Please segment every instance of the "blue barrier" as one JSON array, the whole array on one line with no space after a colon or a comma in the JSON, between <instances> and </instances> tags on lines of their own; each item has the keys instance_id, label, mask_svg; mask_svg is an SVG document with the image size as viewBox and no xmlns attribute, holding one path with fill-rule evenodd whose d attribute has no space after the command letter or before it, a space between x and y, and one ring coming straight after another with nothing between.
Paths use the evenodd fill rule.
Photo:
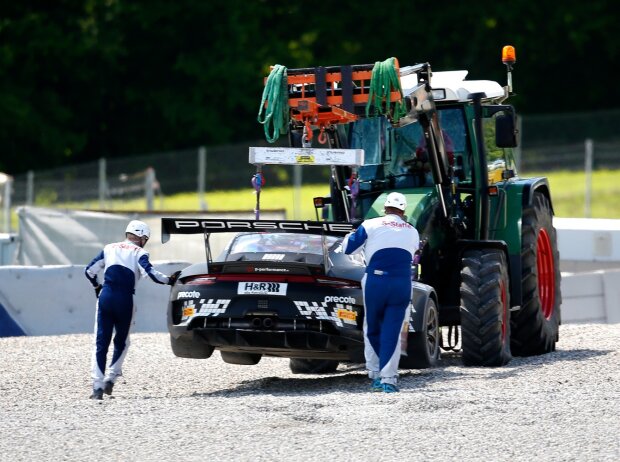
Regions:
<instances>
[{"instance_id":1,"label":"blue barrier","mask_svg":"<svg viewBox=\"0 0 620 462\"><path fill-rule=\"evenodd\" d=\"M26 336L25 332L21 328L12 318L6 310L3 305L0 304L0 337Z\"/></svg>"}]
</instances>

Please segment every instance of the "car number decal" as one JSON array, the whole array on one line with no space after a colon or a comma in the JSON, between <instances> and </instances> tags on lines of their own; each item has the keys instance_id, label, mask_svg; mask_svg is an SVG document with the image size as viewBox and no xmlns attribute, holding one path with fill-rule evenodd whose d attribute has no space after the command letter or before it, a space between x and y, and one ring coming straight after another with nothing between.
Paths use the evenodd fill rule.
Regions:
<instances>
[{"instance_id":1,"label":"car number decal","mask_svg":"<svg viewBox=\"0 0 620 462\"><path fill-rule=\"evenodd\" d=\"M237 294L242 295L278 295L282 296L286 295L288 283L268 282L239 282L238 287Z\"/></svg>"}]
</instances>

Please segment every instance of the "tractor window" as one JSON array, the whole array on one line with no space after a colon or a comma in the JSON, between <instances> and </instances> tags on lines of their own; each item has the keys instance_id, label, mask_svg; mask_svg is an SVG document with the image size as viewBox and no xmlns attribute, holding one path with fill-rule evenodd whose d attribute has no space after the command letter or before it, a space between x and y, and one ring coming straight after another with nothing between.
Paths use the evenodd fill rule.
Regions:
<instances>
[{"instance_id":1,"label":"tractor window","mask_svg":"<svg viewBox=\"0 0 620 462\"><path fill-rule=\"evenodd\" d=\"M449 137L452 143L452 147L455 153L468 153L466 134L466 128L463 117L463 113L461 108L443 109L439 111L439 118L442 129Z\"/></svg>"},{"instance_id":2,"label":"tractor window","mask_svg":"<svg viewBox=\"0 0 620 462\"><path fill-rule=\"evenodd\" d=\"M385 146L386 128L386 120L381 116L376 118L366 118L358 120L351 124L349 144L352 149L364 149L364 164L378 164L382 163L382 153Z\"/></svg>"},{"instance_id":3,"label":"tractor window","mask_svg":"<svg viewBox=\"0 0 620 462\"><path fill-rule=\"evenodd\" d=\"M460 106L459 108L444 108L439 111L439 115L440 125L444 134L444 141L449 161L454 169L455 176L461 181L471 181L472 162L467 135L467 130L463 110Z\"/></svg>"},{"instance_id":4,"label":"tractor window","mask_svg":"<svg viewBox=\"0 0 620 462\"><path fill-rule=\"evenodd\" d=\"M496 145L495 140L495 118L499 113L491 117L483 119L483 128L485 148L487 159L487 163L489 184L493 184L503 180L502 173L508 169L516 171L512 148L501 148Z\"/></svg>"},{"instance_id":5,"label":"tractor window","mask_svg":"<svg viewBox=\"0 0 620 462\"><path fill-rule=\"evenodd\" d=\"M416 160L416 152L420 149L420 144L424 139L421 127L419 123L413 123L400 127L392 129L392 154L391 159L387 166L387 173L391 175L403 175L411 172L411 168L418 167L413 165ZM418 166L422 169L422 163Z\"/></svg>"},{"instance_id":6,"label":"tractor window","mask_svg":"<svg viewBox=\"0 0 620 462\"><path fill-rule=\"evenodd\" d=\"M431 166L422 129L419 123L413 123L393 130L392 157L387 166L387 173L396 177L397 187L432 186ZM471 153L468 147L466 129L462 108L442 108L438 113L445 147L447 152L448 160L454 167L455 173L461 181L471 179Z\"/></svg>"},{"instance_id":7,"label":"tractor window","mask_svg":"<svg viewBox=\"0 0 620 462\"><path fill-rule=\"evenodd\" d=\"M394 127L383 117L363 118L351 124L349 134L349 147L356 149L364 149L364 167L360 168L360 180L381 179L388 176L395 178L395 188L401 188L423 186L432 186L433 182L430 163L421 126L417 121L401 127ZM462 107L446 107L439 109L439 119L449 162L454 166L455 173L461 181L471 179L471 152L468 147L467 132Z\"/></svg>"}]
</instances>

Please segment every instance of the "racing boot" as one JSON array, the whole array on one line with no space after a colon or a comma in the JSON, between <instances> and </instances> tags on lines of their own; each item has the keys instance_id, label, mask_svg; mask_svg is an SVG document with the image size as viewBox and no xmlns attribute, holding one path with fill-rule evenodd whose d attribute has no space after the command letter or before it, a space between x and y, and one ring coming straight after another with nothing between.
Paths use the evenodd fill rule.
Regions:
<instances>
[{"instance_id":1,"label":"racing boot","mask_svg":"<svg viewBox=\"0 0 620 462\"><path fill-rule=\"evenodd\" d=\"M103 392L108 395L112 395L113 388L114 386L114 382L110 381L105 381L104 383L104 387Z\"/></svg>"},{"instance_id":2,"label":"racing boot","mask_svg":"<svg viewBox=\"0 0 620 462\"><path fill-rule=\"evenodd\" d=\"M383 391L386 393L392 393L399 392L399 388L395 385L394 384L384 383L383 385L382 383Z\"/></svg>"}]
</instances>

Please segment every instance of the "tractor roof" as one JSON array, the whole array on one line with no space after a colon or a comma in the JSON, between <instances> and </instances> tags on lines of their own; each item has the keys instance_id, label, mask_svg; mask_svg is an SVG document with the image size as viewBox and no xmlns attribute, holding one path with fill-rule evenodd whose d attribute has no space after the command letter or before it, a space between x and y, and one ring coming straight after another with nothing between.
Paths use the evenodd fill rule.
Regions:
<instances>
[{"instance_id":1,"label":"tractor roof","mask_svg":"<svg viewBox=\"0 0 620 462\"><path fill-rule=\"evenodd\" d=\"M504 88L494 81L484 80L465 80L468 71L464 70L457 70L455 71L433 71L430 82L433 89L433 94L435 101L440 102L448 101L453 102L463 102L471 100L470 94L475 93L484 92L487 99L502 98L505 94ZM405 96L408 96L414 89L418 82L417 73L408 73L408 66L400 69L401 77L401 85Z\"/></svg>"}]
</instances>

